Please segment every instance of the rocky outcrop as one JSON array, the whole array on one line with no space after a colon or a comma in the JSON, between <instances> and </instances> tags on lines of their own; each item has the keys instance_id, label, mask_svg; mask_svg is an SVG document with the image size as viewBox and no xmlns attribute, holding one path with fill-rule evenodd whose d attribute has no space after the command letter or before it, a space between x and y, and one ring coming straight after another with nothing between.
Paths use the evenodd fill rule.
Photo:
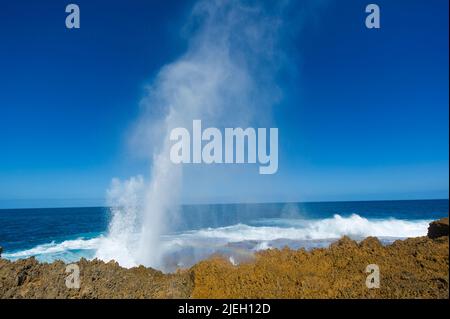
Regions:
<instances>
[{"instance_id":1,"label":"rocky outcrop","mask_svg":"<svg viewBox=\"0 0 450 319\"><path fill-rule=\"evenodd\" d=\"M235 266L221 258L214 258L199 263L193 267L195 281L192 297L197 298L449 298L449 256L448 236L434 240L424 237L395 242L388 246L382 246L376 238L369 238L359 243L345 237L327 249L315 249L309 252L302 249L295 251L289 249L260 251L255 257L255 261ZM366 285L366 267L374 263L379 267L380 281L380 289L369 289Z\"/></svg>"},{"instance_id":2,"label":"rocky outcrop","mask_svg":"<svg viewBox=\"0 0 450 319\"><path fill-rule=\"evenodd\" d=\"M165 274L151 268L139 267L128 269L120 267L115 261L107 263L97 260L89 261L82 259L76 263L79 269L80 288L69 288L66 284L66 280L71 273L66 273L67 265L60 261L49 263L39 263L34 257L14 262L0 259L0 298L7 298L187 298L191 294L193 282L190 271L180 271L174 274Z\"/></svg>"},{"instance_id":3,"label":"rocky outcrop","mask_svg":"<svg viewBox=\"0 0 450 319\"><path fill-rule=\"evenodd\" d=\"M98 260L89 261L82 259L76 263L80 271L80 288L69 288L66 284L67 276L66 269L67 265L62 262L40 263L33 258L12 262L0 258L0 298L445 298L449 298L449 243L447 218L447 235L432 239L427 237L412 238L402 241L396 241L391 245L383 246L377 238L370 237L358 243L347 237L343 238L327 248L313 249L313 251L284 249L272 249L256 253L253 259L236 266L220 256L212 257L197 264L191 268L168 274L143 266L129 269L122 268L115 262L106 263ZM380 287L372 289L366 287L367 265L377 264L380 274Z\"/></svg>"},{"instance_id":4,"label":"rocky outcrop","mask_svg":"<svg viewBox=\"0 0 450 319\"><path fill-rule=\"evenodd\" d=\"M444 236L449 236L449 218L443 218L441 219L430 223L428 230L428 234L427 236L432 239L438 238Z\"/></svg>"}]
</instances>

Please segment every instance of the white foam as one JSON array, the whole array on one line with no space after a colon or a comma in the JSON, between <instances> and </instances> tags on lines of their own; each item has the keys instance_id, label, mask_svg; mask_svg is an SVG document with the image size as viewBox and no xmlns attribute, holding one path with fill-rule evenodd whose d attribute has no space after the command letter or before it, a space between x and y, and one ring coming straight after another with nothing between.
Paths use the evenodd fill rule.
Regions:
<instances>
[{"instance_id":1,"label":"white foam","mask_svg":"<svg viewBox=\"0 0 450 319\"><path fill-rule=\"evenodd\" d=\"M112 216L106 237L101 239L98 244L98 248L96 252L95 257L105 261L115 260L125 267L132 267L137 265L136 247L138 246L138 236L141 230L139 226L140 222L138 221L139 215L142 211L142 200L145 189L145 184L142 176L135 176L123 182L114 178L107 193L107 199L111 212Z\"/></svg>"},{"instance_id":2,"label":"white foam","mask_svg":"<svg viewBox=\"0 0 450 319\"><path fill-rule=\"evenodd\" d=\"M254 249L252 250L256 251L272 249L272 246L268 243L270 242L265 241L263 241L259 243L254 247Z\"/></svg>"},{"instance_id":3,"label":"white foam","mask_svg":"<svg viewBox=\"0 0 450 319\"><path fill-rule=\"evenodd\" d=\"M252 226L244 224L238 224L226 227L210 228L162 236L162 254L166 256L172 255L182 261L183 252L193 252L195 261L205 258L213 252L223 252L228 244L254 241L248 248L253 251L270 249L277 246L275 241L282 240L302 242L300 246L309 245L305 242L323 240L329 243L345 235L358 238L373 236L381 238L401 238L425 236L430 220L401 220L392 218L380 220L365 218L355 214L348 217L335 215L331 218L316 220L292 219L270 219L258 221L266 226ZM49 261L61 258L65 253L73 251L82 251L80 253L66 257L72 259L86 256L83 251L97 250L94 256L105 261L116 260L121 266L129 268L140 264L130 252L130 242L139 241L138 237L134 238L128 237L126 241L100 236L92 239L79 238L58 243L53 242L18 252L4 253L2 257L13 260L33 256Z\"/></svg>"},{"instance_id":4,"label":"white foam","mask_svg":"<svg viewBox=\"0 0 450 319\"><path fill-rule=\"evenodd\" d=\"M60 243L53 242L36 246L33 248L16 252L2 254L2 256L8 259L12 259L25 258L32 256L47 255L53 254L62 253L73 250L86 250L97 249L98 246L102 237L102 236L90 239L86 239L80 238L72 240L67 240Z\"/></svg>"},{"instance_id":5,"label":"white foam","mask_svg":"<svg viewBox=\"0 0 450 319\"><path fill-rule=\"evenodd\" d=\"M115 182L109 195L113 200L114 217L111 222L107 236L110 240L100 247L97 258L113 258L121 263L129 265L136 263L158 268L162 258L164 242L160 242L161 235L169 233L174 222L179 218L178 211L179 197L183 195L183 171L190 171L181 165L174 165L168 156L173 143L169 137L173 128L191 126L194 119L200 119L210 126L221 127L230 123L235 127L247 127L264 120L274 104L280 99L280 89L272 81L283 60L276 58L280 52L278 42L282 26L279 21L282 10L268 11L263 4L241 5L239 1L199 0L194 6L187 26L188 43L186 52L174 61L162 67L154 78L145 97L141 102L142 112L131 135L131 144L136 146L132 153L143 155L152 161L150 178L146 184L135 178L125 182ZM141 209L135 210L137 199L143 203ZM136 193L135 182L144 186ZM132 241L130 237L138 237L138 242Z\"/></svg>"},{"instance_id":6,"label":"white foam","mask_svg":"<svg viewBox=\"0 0 450 319\"><path fill-rule=\"evenodd\" d=\"M258 241L271 241L279 239L302 240L311 240L339 238L345 235L352 237L366 237L370 236L403 238L425 236L427 231L429 220L400 220L396 219L374 220L370 220L355 214L348 217L343 217L337 214L332 218L317 220L283 220L283 225L294 225L291 227L267 226L251 226L243 224L217 228L209 228L185 233L180 236L186 240L220 240L228 242L237 242L249 240Z\"/></svg>"},{"instance_id":7,"label":"white foam","mask_svg":"<svg viewBox=\"0 0 450 319\"><path fill-rule=\"evenodd\" d=\"M238 265L238 264L234 257L232 256L230 256L229 259L230 263L234 266Z\"/></svg>"}]
</instances>

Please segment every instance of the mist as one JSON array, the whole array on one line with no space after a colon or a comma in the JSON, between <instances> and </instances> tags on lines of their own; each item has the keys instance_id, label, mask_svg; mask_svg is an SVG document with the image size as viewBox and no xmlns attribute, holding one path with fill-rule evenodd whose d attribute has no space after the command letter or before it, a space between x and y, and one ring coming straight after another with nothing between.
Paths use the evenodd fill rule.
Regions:
<instances>
[{"instance_id":1,"label":"mist","mask_svg":"<svg viewBox=\"0 0 450 319\"><path fill-rule=\"evenodd\" d=\"M178 127L189 127L194 119L201 119L205 125L219 127L243 127L271 122L271 108L281 99L281 91L275 83L276 73L286 59L280 47L280 31L283 25L281 16L286 8L286 4L280 2L270 6L239 1L216 1L199 1L194 7L183 31L187 42L187 51L176 60L162 67L148 88L146 96L141 102L141 114L131 134L131 141L134 151L148 155L150 169L148 181L141 177L133 177L126 181L113 180L108 195L108 203L111 207L111 220L108 232L96 254L97 259L109 260L113 259L126 268L142 264L163 270L162 259L164 252L161 236L170 232L173 224L177 222L179 209L181 188L183 184L183 166L173 164L169 159L171 142L169 136L172 129Z\"/></svg>"}]
</instances>

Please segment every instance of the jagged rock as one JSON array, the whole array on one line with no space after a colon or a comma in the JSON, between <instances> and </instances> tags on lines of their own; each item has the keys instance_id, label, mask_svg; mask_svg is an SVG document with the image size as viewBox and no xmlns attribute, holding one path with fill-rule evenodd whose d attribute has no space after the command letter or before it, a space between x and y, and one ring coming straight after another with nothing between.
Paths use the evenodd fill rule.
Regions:
<instances>
[{"instance_id":1,"label":"jagged rock","mask_svg":"<svg viewBox=\"0 0 450 319\"><path fill-rule=\"evenodd\" d=\"M1 255L3 250L3 249L0 245L0 257L1 259Z\"/></svg>"},{"instance_id":2,"label":"jagged rock","mask_svg":"<svg viewBox=\"0 0 450 319\"><path fill-rule=\"evenodd\" d=\"M0 259L0 298L257 298L441 298L448 299L449 293L449 244L448 237L442 237L438 240L422 237L399 240L390 245L382 246L376 238L367 238L359 244L345 236L329 248L319 248L311 250L273 249L257 252L251 261L243 262L238 265L232 265L226 257L212 257L200 262L189 269L181 269L174 273L166 273L142 266L129 269L122 268L115 262L106 263L100 260L81 260L76 263L80 270L80 288L72 289L66 286L66 265L61 261L50 263L41 263L32 258L12 262L5 259ZM367 276L366 268L370 264L379 265L381 273L381 285L379 289L368 289L365 284Z\"/></svg>"},{"instance_id":3,"label":"jagged rock","mask_svg":"<svg viewBox=\"0 0 450 319\"><path fill-rule=\"evenodd\" d=\"M361 242L359 243L360 247L372 249L376 249L382 246L382 245L378 238L374 237L368 237Z\"/></svg>"},{"instance_id":4,"label":"jagged rock","mask_svg":"<svg viewBox=\"0 0 450 319\"><path fill-rule=\"evenodd\" d=\"M281 250L275 249L257 252L255 261L234 266L225 259L210 259L200 262L192 268L194 275L194 289L190 298L339 298L449 298L448 276L449 248L448 239L438 241L423 237L400 240L394 244L385 246L379 244L375 238L370 238L358 245L347 237L338 241L328 249L318 248L310 251L300 250ZM365 268L370 264L377 264L381 272L381 284L379 289L368 289L365 283L368 275Z\"/></svg>"},{"instance_id":5,"label":"jagged rock","mask_svg":"<svg viewBox=\"0 0 450 319\"><path fill-rule=\"evenodd\" d=\"M83 259L76 263L79 267L80 289L71 288L66 285L66 280L69 275L66 271L66 264L61 261L56 261L52 263L41 263L33 258L12 261L0 259L0 298L135 298L188 298L192 290L193 279L188 271L181 271L176 274L165 274L151 268L140 267L128 269L120 267L116 262L105 263L99 260L90 261Z\"/></svg>"},{"instance_id":6,"label":"jagged rock","mask_svg":"<svg viewBox=\"0 0 450 319\"><path fill-rule=\"evenodd\" d=\"M336 242L332 244L331 245L332 248L338 248L336 247L345 248L353 248L358 246L357 242L353 240L349 237L348 236L344 236Z\"/></svg>"},{"instance_id":7,"label":"jagged rock","mask_svg":"<svg viewBox=\"0 0 450 319\"><path fill-rule=\"evenodd\" d=\"M442 219L435 221L434 221L429 225L428 232L427 236L432 239L438 238L444 236L449 236L449 218L442 218Z\"/></svg>"}]
</instances>

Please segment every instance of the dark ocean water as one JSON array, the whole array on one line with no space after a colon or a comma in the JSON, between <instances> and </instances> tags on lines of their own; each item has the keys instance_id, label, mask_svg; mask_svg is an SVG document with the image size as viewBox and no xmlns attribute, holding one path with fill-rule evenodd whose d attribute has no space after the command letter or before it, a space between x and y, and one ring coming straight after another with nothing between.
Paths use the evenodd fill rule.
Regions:
<instances>
[{"instance_id":1,"label":"dark ocean water","mask_svg":"<svg viewBox=\"0 0 450 319\"><path fill-rule=\"evenodd\" d=\"M448 200L416 200L412 201L383 201L253 204L199 205L183 206L176 222L172 223L171 233L167 235L168 241L176 242L178 249L192 251L196 243L205 239L225 245L245 246L254 249L261 249L286 245L295 247L306 246L310 243L318 246L342 235L361 237L372 235L384 238L401 238L425 235L428 223L432 220L448 216ZM110 215L109 209L102 207L88 208L16 209L0 209L0 245L4 250L3 257L14 259L26 257L33 255L44 261L59 259L69 261L84 257L94 257L98 242L107 232ZM213 250L206 250L205 254L213 253Z\"/></svg>"}]
</instances>

